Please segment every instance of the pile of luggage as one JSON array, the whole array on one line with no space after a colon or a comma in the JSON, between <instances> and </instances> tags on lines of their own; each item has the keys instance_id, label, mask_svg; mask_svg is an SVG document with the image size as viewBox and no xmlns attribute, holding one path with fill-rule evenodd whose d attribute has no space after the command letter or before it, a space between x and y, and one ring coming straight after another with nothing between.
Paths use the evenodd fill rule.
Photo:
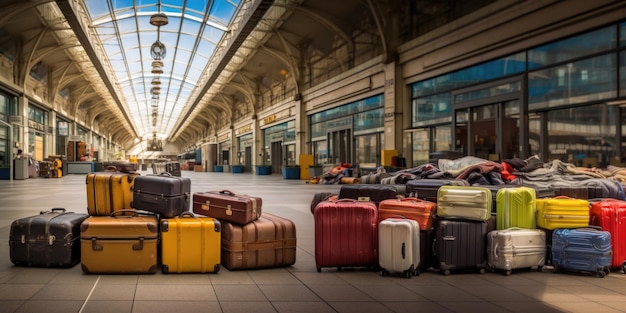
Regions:
<instances>
[{"instance_id":1,"label":"pile of luggage","mask_svg":"<svg viewBox=\"0 0 626 313\"><path fill-rule=\"evenodd\" d=\"M89 173L86 178L87 214L70 212L56 208L36 215L15 220L11 225L10 238L10 258L15 265L41 267L71 267L79 263L84 273L155 273L160 268L163 273L217 273L222 265L230 270L289 266L295 263L296 247L295 224L288 219L262 212L262 198L238 194L224 190L191 193L191 182L189 178L164 173L157 175L141 175L137 172L108 171Z\"/></svg>"},{"instance_id":2,"label":"pile of luggage","mask_svg":"<svg viewBox=\"0 0 626 313\"><path fill-rule=\"evenodd\" d=\"M426 269L436 270L448 276L451 272L497 270L509 275L516 269L541 269L546 265L552 265L557 272L584 272L603 277L617 267L626 273L626 202L620 192L605 193L605 184L619 188L619 182L613 181L590 183L584 186L561 187L525 186L516 184L488 185L471 184L465 179L424 178L411 180L402 185L364 184L342 186L338 194L317 193L311 203L315 227L315 255L317 271L324 267L365 267L379 269L386 275L396 272L408 278Z\"/></svg>"}]
</instances>

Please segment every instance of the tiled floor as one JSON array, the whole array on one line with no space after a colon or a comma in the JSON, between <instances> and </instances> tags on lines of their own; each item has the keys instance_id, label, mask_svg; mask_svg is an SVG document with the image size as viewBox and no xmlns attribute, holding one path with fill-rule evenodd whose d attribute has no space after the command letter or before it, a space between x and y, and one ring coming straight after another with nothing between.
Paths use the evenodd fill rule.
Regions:
<instances>
[{"instance_id":1,"label":"tiled floor","mask_svg":"<svg viewBox=\"0 0 626 313\"><path fill-rule=\"evenodd\" d=\"M86 212L85 175L69 175L60 179L31 179L20 181L0 181L0 312L135 312L228 312L311 312L315 313L336 312L534 312L626 312L626 275L616 271L604 278L558 273L545 268L543 272L529 271L517 272L510 276L494 273L477 274L471 273L444 276L435 272L427 272L411 279L396 276L382 277L379 272L356 269L345 269L340 272L333 268L324 268L320 274L316 271L314 256L313 220L309 205L314 193L324 191L338 191L338 185L310 185L298 180L283 180L280 175L259 176L248 174L186 172L182 174L192 178L192 192L224 189L263 197L263 210L294 220L297 227L298 245L296 265L286 268L240 271L229 271L223 268L216 274L91 275L82 273L80 266L67 269L56 269L16 267L10 262L8 242L10 225L13 220L32 215L54 207L62 207L75 212Z\"/></svg>"}]
</instances>

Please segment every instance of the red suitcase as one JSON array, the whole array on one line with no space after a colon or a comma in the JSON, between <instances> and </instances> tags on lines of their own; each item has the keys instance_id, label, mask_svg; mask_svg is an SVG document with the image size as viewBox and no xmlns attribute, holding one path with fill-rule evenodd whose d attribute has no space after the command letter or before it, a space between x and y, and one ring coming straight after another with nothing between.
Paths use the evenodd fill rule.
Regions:
<instances>
[{"instance_id":1,"label":"red suitcase","mask_svg":"<svg viewBox=\"0 0 626 313\"><path fill-rule=\"evenodd\" d=\"M355 267L359 266L372 267L377 265L378 259L377 251L378 239L377 227L378 219L377 207L372 201L359 201L352 199L342 199L335 201L323 201L318 204L314 213L315 245L315 259L318 273L322 267Z\"/></svg>"},{"instance_id":2,"label":"red suitcase","mask_svg":"<svg viewBox=\"0 0 626 313\"><path fill-rule=\"evenodd\" d=\"M600 226L602 230L607 231L611 234L612 256L611 267L616 268L621 268L626 275L626 201L609 198L602 198L590 200L590 225Z\"/></svg>"},{"instance_id":3,"label":"red suitcase","mask_svg":"<svg viewBox=\"0 0 626 313\"><path fill-rule=\"evenodd\" d=\"M432 228L437 206L436 203L415 198L403 198L399 199L388 199L380 202L378 211L379 217L379 221L392 217L402 217L414 220L419 223L420 230L426 230Z\"/></svg>"},{"instance_id":4,"label":"red suitcase","mask_svg":"<svg viewBox=\"0 0 626 313\"><path fill-rule=\"evenodd\" d=\"M228 190L217 191L197 192L193 194L193 200L192 209L194 213L241 225L249 223L259 218L262 212L262 198L258 197L241 194L236 194Z\"/></svg>"}]
</instances>

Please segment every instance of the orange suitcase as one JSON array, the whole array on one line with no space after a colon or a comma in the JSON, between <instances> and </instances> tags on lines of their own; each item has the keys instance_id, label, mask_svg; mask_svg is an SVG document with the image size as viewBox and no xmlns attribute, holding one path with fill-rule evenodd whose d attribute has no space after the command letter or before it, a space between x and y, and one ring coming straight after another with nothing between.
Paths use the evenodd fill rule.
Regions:
<instances>
[{"instance_id":1,"label":"orange suitcase","mask_svg":"<svg viewBox=\"0 0 626 313\"><path fill-rule=\"evenodd\" d=\"M379 222L388 218L397 217L402 217L417 221L419 225L420 230L426 230L432 228L437 208L436 203L416 198L403 198L399 199L388 199L380 202L378 216Z\"/></svg>"}]
</instances>

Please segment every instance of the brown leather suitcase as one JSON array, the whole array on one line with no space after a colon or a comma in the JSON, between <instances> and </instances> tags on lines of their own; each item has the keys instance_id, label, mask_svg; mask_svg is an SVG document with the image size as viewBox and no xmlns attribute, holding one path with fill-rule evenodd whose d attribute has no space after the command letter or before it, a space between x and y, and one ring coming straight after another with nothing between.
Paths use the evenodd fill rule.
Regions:
<instances>
[{"instance_id":1,"label":"brown leather suitcase","mask_svg":"<svg viewBox=\"0 0 626 313\"><path fill-rule=\"evenodd\" d=\"M229 270L240 269L253 269L262 268L283 267L293 265L296 260L296 232L295 225L291 220L264 212L257 220L244 225L240 225L233 223L223 222L222 226L221 253L221 264Z\"/></svg>"},{"instance_id":2,"label":"brown leather suitcase","mask_svg":"<svg viewBox=\"0 0 626 313\"><path fill-rule=\"evenodd\" d=\"M261 216L262 210L262 199L258 197L240 194L227 190L215 191L197 192L192 195L193 200L192 209L194 213L210 217L217 218L223 221L244 225L257 219Z\"/></svg>"},{"instance_id":3,"label":"brown leather suitcase","mask_svg":"<svg viewBox=\"0 0 626 313\"><path fill-rule=\"evenodd\" d=\"M90 216L82 222L80 230L81 254L81 266L84 273L155 273L157 269L157 249L159 225L156 214L141 214L135 210L123 210L114 212L109 216ZM134 215L120 215L130 212Z\"/></svg>"}]
</instances>

